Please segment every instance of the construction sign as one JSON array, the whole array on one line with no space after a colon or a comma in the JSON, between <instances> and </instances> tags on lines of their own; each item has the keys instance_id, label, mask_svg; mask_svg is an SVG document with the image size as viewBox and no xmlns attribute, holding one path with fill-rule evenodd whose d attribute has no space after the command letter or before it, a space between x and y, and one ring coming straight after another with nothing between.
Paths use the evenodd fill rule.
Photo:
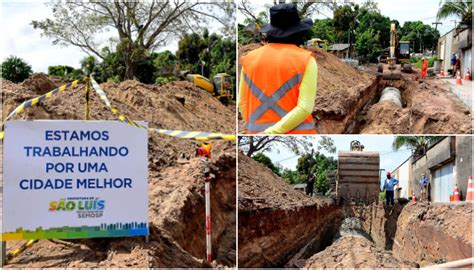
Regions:
<instances>
[{"instance_id":1,"label":"construction sign","mask_svg":"<svg viewBox=\"0 0 474 270\"><path fill-rule=\"evenodd\" d=\"M117 121L48 121L8 121L5 126L4 155L3 229L2 234L4 240L41 239L60 239L133 236L148 235L147 163L148 143L147 130L125 125ZM146 122L140 122L141 126L146 126Z\"/></svg>"}]
</instances>

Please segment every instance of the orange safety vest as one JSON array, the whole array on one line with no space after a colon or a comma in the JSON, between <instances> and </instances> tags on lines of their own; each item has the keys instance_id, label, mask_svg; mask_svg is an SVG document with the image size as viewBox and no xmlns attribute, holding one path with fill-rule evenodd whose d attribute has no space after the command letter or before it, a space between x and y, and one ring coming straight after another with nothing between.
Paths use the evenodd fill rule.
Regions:
<instances>
[{"instance_id":1,"label":"orange safety vest","mask_svg":"<svg viewBox=\"0 0 474 270\"><path fill-rule=\"evenodd\" d=\"M286 44L271 43L264 46L249 53L245 56L241 57L241 62L244 74L244 80L243 93L241 97L242 110L245 110L245 118L247 133L252 134L263 132L269 127L280 121L283 117L297 106L299 94L299 87L303 77L308 61L313 54L294 45ZM287 133L290 134L315 134L315 123L312 115L309 115L303 123Z\"/></svg>"}]
</instances>

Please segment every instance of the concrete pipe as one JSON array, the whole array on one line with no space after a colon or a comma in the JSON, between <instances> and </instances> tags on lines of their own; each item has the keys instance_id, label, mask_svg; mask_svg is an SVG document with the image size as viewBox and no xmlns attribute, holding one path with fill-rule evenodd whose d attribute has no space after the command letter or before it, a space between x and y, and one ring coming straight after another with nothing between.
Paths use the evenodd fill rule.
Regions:
<instances>
[{"instance_id":1,"label":"concrete pipe","mask_svg":"<svg viewBox=\"0 0 474 270\"><path fill-rule=\"evenodd\" d=\"M379 102L386 101L386 100L391 102L401 107L402 107L401 97L401 93L400 92L397 88L391 87L386 87L382 92Z\"/></svg>"},{"instance_id":2,"label":"concrete pipe","mask_svg":"<svg viewBox=\"0 0 474 270\"><path fill-rule=\"evenodd\" d=\"M465 259L454 261L436 265L433 265L421 268L422 269L433 269L440 268L444 269L455 268L466 268L468 269L473 267L474 265L474 258L469 258Z\"/></svg>"}]
</instances>

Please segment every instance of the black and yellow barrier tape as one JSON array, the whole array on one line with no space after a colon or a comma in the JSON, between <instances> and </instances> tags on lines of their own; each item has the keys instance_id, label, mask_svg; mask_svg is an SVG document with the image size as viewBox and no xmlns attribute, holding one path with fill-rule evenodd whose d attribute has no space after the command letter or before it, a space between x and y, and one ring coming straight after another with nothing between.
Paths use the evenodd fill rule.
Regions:
<instances>
[{"instance_id":1,"label":"black and yellow barrier tape","mask_svg":"<svg viewBox=\"0 0 474 270\"><path fill-rule=\"evenodd\" d=\"M160 134L186 139L205 140L236 140L236 136L232 134L228 134L207 132L196 131L176 130L172 130L152 128L148 128L149 131L156 132ZM146 129L147 128L135 122L131 119L123 114L116 108L112 106L104 91L96 81L91 77L91 83L96 92L100 98L111 111L115 115L117 115L119 120L129 125L137 127Z\"/></svg>"},{"instance_id":2,"label":"black and yellow barrier tape","mask_svg":"<svg viewBox=\"0 0 474 270\"><path fill-rule=\"evenodd\" d=\"M186 139L205 140L228 140L235 141L237 136L231 134L196 131L174 130L152 128L148 128L149 131L156 132L160 134ZM2 129L0 132L0 140L3 140L5 134L3 129L5 122L15 115L20 113L28 108L36 105L42 100L50 98L54 95L67 89L76 86L80 80L76 80L74 81L56 88L45 94L26 101L25 101L13 110L5 119L2 123ZM120 121L128 125L140 128L147 129L147 128L129 118L123 114L115 107L113 107L104 91L92 77L86 77L82 80L90 83L100 98L111 111Z\"/></svg>"},{"instance_id":3,"label":"black and yellow barrier tape","mask_svg":"<svg viewBox=\"0 0 474 270\"><path fill-rule=\"evenodd\" d=\"M28 248L30 248L33 244L37 242L39 240L28 240L27 242L18 248L15 249L7 253L5 260L8 261L14 258L20 254L22 252Z\"/></svg>"},{"instance_id":4,"label":"black and yellow barrier tape","mask_svg":"<svg viewBox=\"0 0 474 270\"><path fill-rule=\"evenodd\" d=\"M54 89L47 93L42 95L23 102L23 103L18 106L6 117L2 123L2 129L0 132L0 140L3 140L4 136L4 131L3 129L5 122L15 115L20 113L26 109L30 107L32 107L36 105L41 101L45 99L51 98L54 95L65 90L66 89L71 88L75 86L79 83L80 80L76 80L74 81L66 84ZM86 80L86 78L83 79Z\"/></svg>"}]
</instances>

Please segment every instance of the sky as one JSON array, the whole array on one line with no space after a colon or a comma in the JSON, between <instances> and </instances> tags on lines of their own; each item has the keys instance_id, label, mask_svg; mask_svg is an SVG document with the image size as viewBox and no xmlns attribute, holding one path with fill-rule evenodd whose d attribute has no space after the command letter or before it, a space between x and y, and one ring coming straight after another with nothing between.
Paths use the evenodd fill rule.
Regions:
<instances>
[{"instance_id":1,"label":"sky","mask_svg":"<svg viewBox=\"0 0 474 270\"><path fill-rule=\"evenodd\" d=\"M424 24L430 24L436 20L436 15L439 5L440 0L374 0L377 4L382 15L390 17L391 19L395 19L399 21L402 26L405 21L421 20ZM451 20L455 18L448 18L441 21L443 24L437 27L441 35L451 30L455 25ZM256 14L266 9L262 5L268 4L272 4L273 0L259 0L259 5L253 4ZM332 18L332 12L328 9L321 12L324 13L313 17L312 19L317 19ZM245 18L239 11L237 19L240 24ZM363 0L356 0L350 2L355 2L359 4L367 1ZM338 2L344 2L343 0Z\"/></svg>"},{"instance_id":2,"label":"sky","mask_svg":"<svg viewBox=\"0 0 474 270\"><path fill-rule=\"evenodd\" d=\"M324 154L337 158L337 152L341 150L346 151L350 151L350 142L357 139L361 144L365 146L364 151L378 151L380 154L380 168L388 171L392 171L395 169L411 156L411 151L405 147L396 152L392 148L392 144L394 140L395 136L391 135L332 135L327 137L333 138L336 149L336 153L333 154L323 151ZM280 151L264 152L271 159L273 163L277 163L285 168L292 169L296 168L297 161L299 156L295 156L293 152L287 150L280 147ZM315 147L316 142L320 140L321 136L314 136L313 143L313 147Z\"/></svg>"},{"instance_id":3,"label":"sky","mask_svg":"<svg viewBox=\"0 0 474 270\"><path fill-rule=\"evenodd\" d=\"M51 7L46 6L44 1L22 1L0 0L0 24L2 31L2 36L0 40L0 61L4 61L9 55L14 55L23 59L31 65L34 72L47 72L48 66L57 65L68 65L76 68L80 68L80 61L89 54L76 47L72 46L66 47L52 44L52 39L45 37L41 37L41 31L34 29L30 23L34 20L43 20L46 18L52 18L52 12ZM169 41L169 44L159 49L159 51L169 50L175 52L178 47L178 38ZM217 23L210 23L208 26L210 32L217 30ZM115 31L103 37L105 43L111 35L115 35Z\"/></svg>"}]
</instances>

